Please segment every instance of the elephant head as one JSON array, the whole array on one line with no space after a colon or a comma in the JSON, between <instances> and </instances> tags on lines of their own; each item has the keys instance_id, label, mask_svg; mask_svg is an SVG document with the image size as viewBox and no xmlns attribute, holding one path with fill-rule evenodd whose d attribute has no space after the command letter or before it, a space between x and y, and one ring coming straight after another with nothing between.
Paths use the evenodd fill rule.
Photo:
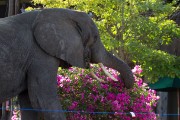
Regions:
<instances>
[{"instance_id":1,"label":"elephant head","mask_svg":"<svg viewBox=\"0 0 180 120\"><path fill-rule=\"evenodd\" d=\"M92 20L86 13L63 9L45 9L40 12L36 18L33 25L34 36L38 44L44 51L50 55L55 57L61 60L61 63L63 60L63 66L65 62L68 66L75 66L85 68L89 67L89 63L102 63L106 66L118 70L121 74L123 81L124 79L125 85L128 89L129 88L133 86L134 80L131 70L127 64L121 60L118 59L108 52L106 50L100 40L100 38L97 27L96 26Z\"/></svg>"}]
</instances>

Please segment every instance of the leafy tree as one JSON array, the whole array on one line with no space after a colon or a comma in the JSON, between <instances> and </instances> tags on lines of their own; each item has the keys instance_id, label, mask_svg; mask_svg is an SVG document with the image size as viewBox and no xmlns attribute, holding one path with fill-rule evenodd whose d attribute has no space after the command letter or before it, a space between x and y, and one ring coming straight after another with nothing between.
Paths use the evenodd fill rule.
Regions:
<instances>
[{"instance_id":1,"label":"leafy tree","mask_svg":"<svg viewBox=\"0 0 180 120\"><path fill-rule=\"evenodd\" d=\"M161 0L32 0L36 3L44 4L48 8L52 8L56 7L61 8L67 8L79 10L87 12L92 14L92 17L96 23L100 31L100 35L103 42L106 48L114 54L115 56L120 57L128 63L140 64L144 71L143 73L147 78L150 82L154 82L160 77L168 76L171 77L180 77L180 57L172 55L158 49L160 45L168 44L172 42L172 38L180 38L180 29L176 23L168 18L171 14L175 12L180 7L176 7L172 6L178 2L175 0L171 3L166 4Z\"/></svg>"}]
</instances>

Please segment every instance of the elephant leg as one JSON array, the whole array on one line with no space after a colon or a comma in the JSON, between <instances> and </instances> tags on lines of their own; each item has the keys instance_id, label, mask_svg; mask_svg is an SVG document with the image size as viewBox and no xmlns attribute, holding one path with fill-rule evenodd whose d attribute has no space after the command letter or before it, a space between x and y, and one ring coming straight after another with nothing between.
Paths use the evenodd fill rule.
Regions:
<instances>
[{"instance_id":1,"label":"elephant leg","mask_svg":"<svg viewBox=\"0 0 180 120\"><path fill-rule=\"evenodd\" d=\"M29 97L27 89L26 91L23 91L23 92L19 94L18 98L21 110L21 119L24 120L38 120L38 113L30 109L32 109L32 108Z\"/></svg>"},{"instance_id":2,"label":"elephant leg","mask_svg":"<svg viewBox=\"0 0 180 120\"><path fill-rule=\"evenodd\" d=\"M57 71L59 63L60 62L56 60L55 61L53 57L51 58L45 58L40 60L38 59L33 61L33 62L29 68L28 71L28 91L30 99L31 105L32 103L33 108L42 110L44 117L45 120L66 120L66 119L63 112L57 112L62 110L59 99L58 100L57 89Z\"/></svg>"}]
</instances>

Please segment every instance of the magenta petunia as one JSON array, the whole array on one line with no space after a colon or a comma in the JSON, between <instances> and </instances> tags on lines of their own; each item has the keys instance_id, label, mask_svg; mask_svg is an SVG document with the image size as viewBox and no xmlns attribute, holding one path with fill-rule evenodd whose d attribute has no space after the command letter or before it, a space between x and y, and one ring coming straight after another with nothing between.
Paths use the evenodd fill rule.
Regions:
<instances>
[{"instance_id":1,"label":"magenta petunia","mask_svg":"<svg viewBox=\"0 0 180 120\"><path fill-rule=\"evenodd\" d=\"M70 120L78 119L79 120L84 120L107 119L115 119L130 120L133 118L129 114L131 111L135 113L135 119L142 120L156 120L157 118L155 112L153 112L153 107L155 107L159 98L160 97L156 95L156 91L149 89L146 83L143 83L143 79L141 77L142 70L140 65L135 66L132 70L134 74L135 80L135 86L131 89L125 89L122 81L115 82L110 78L105 75L102 71L102 69L96 66L92 65L91 64L91 68L99 78L104 80L105 82L101 82L93 78L88 70L77 68L72 68L68 71L63 71L62 74L57 76L57 80L59 92L61 102L64 108L64 109L84 111L87 112L102 112L106 111L115 112L115 114L99 114L101 115L94 114L72 113L67 113L67 119ZM119 73L115 70L105 67L115 78L119 78Z\"/></svg>"}]
</instances>

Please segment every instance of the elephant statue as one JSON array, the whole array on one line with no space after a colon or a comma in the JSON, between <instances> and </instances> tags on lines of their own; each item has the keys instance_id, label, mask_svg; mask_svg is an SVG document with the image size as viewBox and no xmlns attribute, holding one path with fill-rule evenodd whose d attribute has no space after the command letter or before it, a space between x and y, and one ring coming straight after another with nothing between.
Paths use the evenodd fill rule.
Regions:
<instances>
[{"instance_id":1,"label":"elephant statue","mask_svg":"<svg viewBox=\"0 0 180 120\"><path fill-rule=\"evenodd\" d=\"M35 110L62 110L62 108L56 91L57 87L57 83L56 79L58 67L68 68L72 66L75 66L83 68L88 68L90 63L101 63L108 67L115 69L119 71L126 87L131 88L134 83L134 78L130 68L126 63L113 56L113 55L106 51L100 39L97 27L91 18L86 13L65 9L53 8L51 9L46 9L39 11L33 11L13 16L0 19L0 103L1 103L13 97L18 95L19 104L21 108L36 109L34 110L22 110L21 113L22 120L37 120L39 113ZM63 112L50 112L44 111L43 114L45 120L65 120L66 118Z\"/></svg>"}]
</instances>

